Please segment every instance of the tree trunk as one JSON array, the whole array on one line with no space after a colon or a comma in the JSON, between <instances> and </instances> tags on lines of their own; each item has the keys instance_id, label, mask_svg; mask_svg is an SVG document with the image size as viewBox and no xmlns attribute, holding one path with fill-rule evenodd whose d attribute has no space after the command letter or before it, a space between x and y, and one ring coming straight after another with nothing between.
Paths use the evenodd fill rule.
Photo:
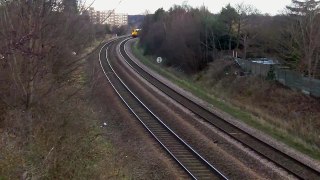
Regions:
<instances>
[{"instance_id":1,"label":"tree trunk","mask_svg":"<svg viewBox=\"0 0 320 180\"><path fill-rule=\"evenodd\" d=\"M315 58L315 64L313 70L313 78L317 78L318 76L318 72L319 68L318 70L319 66L318 68L319 64L319 62L320 56L319 58L319 54L318 52Z\"/></svg>"},{"instance_id":2,"label":"tree trunk","mask_svg":"<svg viewBox=\"0 0 320 180\"><path fill-rule=\"evenodd\" d=\"M231 45L232 35L231 37L232 24L230 24L229 31L229 49L231 52Z\"/></svg>"},{"instance_id":3,"label":"tree trunk","mask_svg":"<svg viewBox=\"0 0 320 180\"><path fill-rule=\"evenodd\" d=\"M229 51L231 51L231 41L232 39L230 34L229 37L229 46L228 44L229 48Z\"/></svg>"},{"instance_id":4,"label":"tree trunk","mask_svg":"<svg viewBox=\"0 0 320 180\"><path fill-rule=\"evenodd\" d=\"M205 26L205 40L206 44L205 53L205 62L208 63L208 40L207 29Z\"/></svg>"},{"instance_id":5,"label":"tree trunk","mask_svg":"<svg viewBox=\"0 0 320 180\"><path fill-rule=\"evenodd\" d=\"M211 30L212 42L212 62L214 60L215 56L215 52L216 48L215 43L215 38L213 33Z\"/></svg>"},{"instance_id":6,"label":"tree trunk","mask_svg":"<svg viewBox=\"0 0 320 180\"><path fill-rule=\"evenodd\" d=\"M33 101L34 84L34 80L33 75L34 74L33 69L34 71L33 67L34 57L30 57L30 58L25 60L27 63L27 76L28 74L27 83L28 81L27 90L27 94L26 109L29 109ZM34 31L34 27L32 27L36 25L34 23L32 20L32 15L30 15L29 24L29 33L33 33L31 32ZM35 41L34 38L32 38L30 39L29 48L32 53L34 50L34 45Z\"/></svg>"},{"instance_id":7,"label":"tree trunk","mask_svg":"<svg viewBox=\"0 0 320 180\"><path fill-rule=\"evenodd\" d=\"M241 23L241 17L239 17L239 19L237 31L237 43L236 48L238 51L240 42L240 37Z\"/></svg>"},{"instance_id":8,"label":"tree trunk","mask_svg":"<svg viewBox=\"0 0 320 180\"><path fill-rule=\"evenodd\" d=\"M243 39L244 45L244 54L243 59L246 59L247 55L247 43L248 45L247 40L247 35L245 35Z\"/></svg>"}]
</instances>

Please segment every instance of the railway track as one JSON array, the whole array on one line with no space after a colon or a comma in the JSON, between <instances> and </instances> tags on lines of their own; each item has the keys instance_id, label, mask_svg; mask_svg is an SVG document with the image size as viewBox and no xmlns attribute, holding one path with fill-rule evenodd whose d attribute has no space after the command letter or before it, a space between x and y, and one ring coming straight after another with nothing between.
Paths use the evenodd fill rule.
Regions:
<instances>
[{"instance_id":1,"label":"railway track","mask_svg":"<svg viewBox=\"0 0 320 180\"><path fill-rule=\"evenodd\" d=\"M147 106L142 103L139 99L129 88L121 79L114 70L109 60L110 56L110 53L108 53L109 47L113 45L118 40L112 40L106 44L102 47L99 54L99 58L100 64L105 75L118 95L128 108L150 133L183 169L194 179L227 179L226 177L200 155L189 145L185 142L153 113Z\"/></svg>"},{"instance_id":2,"label":"railway track","mask_svg":"<svg viewBox=\"0 0 320 180\"><path fill-rule=\"evenodd\" d=\"M208 122L225 133L229 136L255 152L266 159L272 162L294 176L299 179L320 179L320 172L290 156L275 148L248 133L244 131L232 124L222 119L211 112L210 111L181 94L177 92L151 75L130 58L125 49L125 45L130 38L128 38L121 42L120 47L120 53L124 60L137 72L144 78L160 90L179 103Z\"/></svg>"}]
</instances>

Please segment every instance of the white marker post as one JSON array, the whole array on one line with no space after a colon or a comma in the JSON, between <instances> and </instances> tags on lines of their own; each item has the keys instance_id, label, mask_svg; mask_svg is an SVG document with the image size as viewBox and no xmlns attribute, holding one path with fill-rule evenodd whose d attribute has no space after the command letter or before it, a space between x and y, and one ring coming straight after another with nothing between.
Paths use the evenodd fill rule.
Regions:
<instances>
[{"instance_id":1,"label":"white marker post","mask_svg":"<svg viewBox=\"0 0 320 180\"><path fill-rule=\"evenodd\" d=\"M162 62L162 58L161 57L157 57L156 61L158 61L156 62L160 64Z\"/></svg>"}]
</instances>

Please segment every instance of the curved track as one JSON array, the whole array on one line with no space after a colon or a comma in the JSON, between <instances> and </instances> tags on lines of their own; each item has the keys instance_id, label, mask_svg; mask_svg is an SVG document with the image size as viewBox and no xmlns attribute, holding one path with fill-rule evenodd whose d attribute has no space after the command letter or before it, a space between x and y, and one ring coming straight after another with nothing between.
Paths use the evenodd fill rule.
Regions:
<instances>
[{"instance_id":1,"label":"curved track","mask_svg":"<svg viewBox=\"0 0 320 180\"><path fill-rule=\"evenodd\" d=\"M144 78L160 90L182 105L208 122L245 146L251 149L263 157L269 160L285 170L296 177L300 179L320 179L320 172L288 155L264 142L230 123L217 116L205 108L189 99L183 95L177 92L168 86L157 79L147 72L134 61L130 58L125 49L125 44L131 39L129 38L120 43L120 51L121 55L130 66Z\"/></svg>"},{"instance_id":2,"label":"curved track","mask_svg":"<svg viewBox=\"0 0 320 180\"><path fill-rule=\"evenodd\" d=\"M121 99L135 116L151 134L161 145L173 158L192 178L197 179L227 179L226 177L208 162L200 155L189 145L185 142L176 134L165 124L145 105L139 99L129 88L121 79L114 70L109 60L110 56L109 47L119 40L116 39L109 42L102 47L99 54L99 58L100 64L105 75L108 79L114 89Z\"/></svg>"}]
</instances>

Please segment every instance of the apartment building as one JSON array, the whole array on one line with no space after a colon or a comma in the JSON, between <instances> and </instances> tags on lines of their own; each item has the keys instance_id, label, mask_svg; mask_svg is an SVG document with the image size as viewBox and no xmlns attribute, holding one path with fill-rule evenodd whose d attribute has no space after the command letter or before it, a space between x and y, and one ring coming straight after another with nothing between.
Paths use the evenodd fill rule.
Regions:
<instances>
[{"instance_id":1,"label":"apartment building","mask_svg":"<svg viewBox=\"0 0 320 180\"><path fill-rule=\"evenodd\" d=\"M95 11L94 8L89 8L88 13L92 22L96 24L108 24L114 26L118 26L127 25L128 23L128 16L127 14L115 13L115 11L113 10L99 11Z\"/></svg>"}]
</instances>

